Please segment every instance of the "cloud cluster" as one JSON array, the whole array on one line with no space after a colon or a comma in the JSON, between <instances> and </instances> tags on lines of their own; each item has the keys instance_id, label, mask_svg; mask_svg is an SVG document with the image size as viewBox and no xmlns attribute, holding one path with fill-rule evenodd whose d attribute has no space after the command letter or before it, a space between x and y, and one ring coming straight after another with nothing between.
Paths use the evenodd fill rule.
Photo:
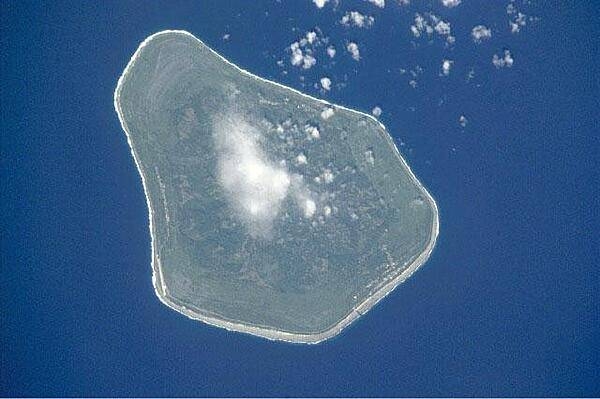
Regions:
<instances>
[{"instance_id":1,"label":"cloud cluster","mask_svg":"<svg viewBox=\"0 0 600 399\"><path fill-rule=\"evenodd\" d=\"M492 62L495 67L498 68L508 67L509 68L513 66L514 62L514 60L509 50L505 49L502 56L500 56L496 54L493 55Z\"/></svg>"},{"instance_id":2,"label":"cloud cluster","mask_svg":"<svg viewBox=\"0 0 600 399\"><path fill-rule=\"evenodd\" d=\"M471 33L472 38L474 42L479 44L483 41L488 39L491 38L492 34L491 29L490 29L483 25L478 25L474 27L473 26Z\"/></svg>"},{"instance_id":3,"label":"cloud cluster","mask_svg":"<svg viewBox=\"0 0 600 399\"><path fill-rule=\"evenodd\" d=\"M458 6L460 3L461 5L462 0L441 0L442 4L446 7L451 8Z\"/></svg>"},{"instance_id":4,"label":"cloud cluster","mask_svg":"<svg viewBox=\"0 0 600 399\"><path fill-rule=\"evenodd\" d=\"M359 61L360 59L360 51L357 44L354 42L349 42L346 47L347 51L351 54L351 56L355 61Z\"/></svg>"},{"instance_id":5,"label":"cloud cluster","mask_svg":"<svg viewBox=\"0 0 600 399\"><path fill-rule=\"evenodd\" d=\"M268 237L271 232L273 222L279 212L282 202L287 196L291 181L290 176L286 170L269 160L262 151L259 145L260 136L257 130L240 118L229 116L214 125L213 135L219 159L218 166L218 178L230 204L239 217L246 225L251 235L255 237Z\"/></svg>"},{"instance_id":6,"label":"cloud cluster","mask_svg":"<svg viewBox=\"0 0 600 399\"><path fill-rule=\"evenodd\" d=\"M416 12L413 25L410 28L414 37L419 38L425 34L429 37L433 36L434 32L446 39L447 43L452 44L455 42L455 38L451 33L451 27L450 23L433 14L426 14L422 15Z\"/></svg>"},{"instance_id":7,"label":"cloud cluster","mask_svg":"<svg viewBox=\"0 0 600 399\"><path fill-rule=\"evenodd\" d=\"M304 69L311 69L317 62L317 61L314 55L315 51L314 48L321 45L321 40L316 31L309 31L299 40L293 43L289 46L290 56L290 63L294 66L300 67Z\"/></svg>"},{"instance_id":8,"label":"cloud cluster","mask_svg":"<svg viewBox=\"0 0 600 399\"><path fill-rule=\"evenodd\" d=\"M316 7L320 9L324 7L325 5L329 0L313 0L313 2L316 6Z\"/></svg>"},{"instance_id":9,"label":"cloud cluster","mask_svg":"<svg viewBox=\"0 0 600 399\"><path fill-rule=\"evenodd\" d=\"M371 16L367 16L357 11L349 11L344 14L340 21L341 24L347 27L369 28L374 22L374 18Z\"/></svg>"},{"instance_id":10,"label":"cloud cluster","mask_svg":"<svg viewBox=\"0 0 600 399\"><path fill-rule=\"evenodd\" d=\"M380 8L384 8L385 6L385 0L367 0L367 1L376 6Z\"/></svg>"},{"instance_id":11,"label":"cloud cluster","mask_svg":"<svg viewBox=\"0 0 600 399\"><path fill-rule=\"evenodd\" d=\"M330 91L331 87L331 82L330 78L326 77L324 77L320 79L320 82L322 89L326 91Z\"/></svg>"},{"instance_id":12,"label":"cloud cluster","mask_svg":"<svg viewBox=\"0 0 600 399\"><path fill-rule=\"evenodd\" d=\"M448 76L450 73L451 68L454 63L454 61L446 59L444 59L442 63L442 75L444 76Z\"/></svg>"}]
</instances>

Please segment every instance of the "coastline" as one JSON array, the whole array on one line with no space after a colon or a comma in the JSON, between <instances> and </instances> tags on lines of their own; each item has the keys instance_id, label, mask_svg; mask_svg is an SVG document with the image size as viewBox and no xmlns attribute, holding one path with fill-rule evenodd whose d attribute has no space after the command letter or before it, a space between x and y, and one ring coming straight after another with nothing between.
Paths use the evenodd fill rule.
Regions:
<instances>
[{"instance_id":1,"label":"coastline","mask_svg":"<svg viewBox=\"0 0 600 399\"><path fill-rule=\"evenodd\" d=\"M151 253L152 281L155 292L161 302L170 308L192 319L232 331L245 333L268 339L293 343L316 344L338 335L342 330L367 312L381 300L407 279L427 261L435 246L439 232L439 211L435 200L417 178L407 163L402 157L393 139L383 124L372 115L329 102L304 93L279 83L257 76L229 61L199 39L187 31L179 30L164 30L148 36L139 46L127 64L119 79L114 92L114 106L142 181L144 192L149 213L149 227L151 238ZM242 324L194 311L183 305L177 304L175 300L169 297L168 289L165 285L159 258L156 252L154 226L153 220L154 215L143 170L137 156L130 133L123 118L120 105L120 94L124 80L130 69L135 63L144 47L156 37L164 34L179 34L189 36L209 50L221 60L232 66L241 73L259 81L276 85L292 92L336 109L341 109L370 118L378 123L380 132L394 151L398 159L410 177L411 181L417 186L432 208L434 214L429 243L425 248L404 271L361 302L345 317L327 330L318 333L302 334L276 330L263 327Z\"/></svg>"}]
</instances>

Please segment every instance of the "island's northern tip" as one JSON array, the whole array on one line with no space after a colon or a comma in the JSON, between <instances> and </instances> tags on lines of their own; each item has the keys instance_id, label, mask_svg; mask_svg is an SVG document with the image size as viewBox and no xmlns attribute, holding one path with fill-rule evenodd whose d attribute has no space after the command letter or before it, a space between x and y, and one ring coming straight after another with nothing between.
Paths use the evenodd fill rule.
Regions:
<instances>
[{"instance_id":1,"label":"island's northern tip","mask_svg":"<svg viewBox=\"0 0 600 399\"><path fill-rule=\"evenodd\" d=\"M162 31L147 38L136 51L119 80L115 93L115 106L142 180L149 212L154 290L162 302L184 315L215 326L277 340L302 343L318 343L336 335L406 279L427 260L434 247L439 227L437 204L409 168L383 125L370 115L329 103L249 73L228 61L186 31Z\"/></svg>"}]
</instances>

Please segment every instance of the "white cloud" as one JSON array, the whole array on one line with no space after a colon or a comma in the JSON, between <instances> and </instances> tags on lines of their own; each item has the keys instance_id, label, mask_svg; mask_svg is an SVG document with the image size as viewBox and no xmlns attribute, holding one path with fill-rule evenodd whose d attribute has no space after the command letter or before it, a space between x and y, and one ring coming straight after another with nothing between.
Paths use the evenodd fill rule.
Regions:
<instances>
[{"instance_id":1,"label":"white cloud","mask_svg":"<svg viewBox=\"0 0 600 399\"><path fill-rule=\"evenodd\" d=\"M450 23L440 20L435 26L435 30L438 34L443 35L450 35L451 32Z\"/></svg>"},{"instance_id":2,"label":"white cloud","mask_svg":"<svg viewBox=\"0 0 600 399\"><path fill-rule=\"evenodd\" d=\"M359 61L360 59L360 52L357 44L353 42L349 42L346 47L347 51L351 54L352 58L356 61Z\"/></svg>"},{"instance_id":3,"label":"white cloud","mask_svg":"<svg viewBox=\"0 0 600 399\"><path fill-rule=\"evenodd\" d=\"M512 33L516 33L520 32L521 28L525 26L527 21L526 19L526 15L520 12L519 11L513 2L512 2L507 5L506 9L506 13L511 16L511 20L509 21L509 25Z\"/></svg>"},{"instance_id":4,"label":"white cloud","mask_svg":"<svg viewBox=\"0 0 600 399\"><path fill-rule=\"evenodd\" d=\"M312 49L308 48L303 48L308 41L305 39L303 39L299 42L295 42L291 44L289 48L291 52L290 61L293 66L301 67L304 69L309 69L316 64L316 59L313 55Z\"/></svg>"},{"instance_id":5,"label":"white cloud","mask_svg":"<svg viewBox=\"0 0 600 399\"><path fill-rule=\"evenodd\" d=\"M303 58L302 68L307 69L309 69L316 64L316 60L313 56L309 54L305 54Z\"/></svg>"},{"instance_id":6,"label":"white cloud","mask_svg":"<svg viewBox=\"0 0 600 399\"><path fill-rule=\"evenodd\" d=\"M473 26L471 33L472 38L475 43L480 43L484 40L485 40L489 39L492 35L491 29L490 29L483 25L478 25L474 27Z\"/></svg>"},{"instance_id":7,"label":"white cloud","mask_svg":"<svg viewBox=\"0 0 600 399\"><path fill-rule=\"evenodd\" d=\"M329 57L331 58L335 57L336 53L336 51L335 47L331 46L329 46L326 51Z\"/></svg>"},{"instance_id":8,"label":"white cloud","mask_svg":"<svg viewBox=\"0 0 600 399\"><path fill-rule=\"evenodd\" d=\"M316 210L316 206L315 202L311 199L306 199L304 202L304 216L307 218L312 218Z\"/></svg>"},{"instance_id":9,"label":"white cloud","mask_svg":"<svg viewBox=\"0 0 600 399\"><path fill-rule=\"evenodd\" d=\"M259 145L260 135L258 131L243 120L235 117L228 117L218 122L214 127L213 135L219 156L218 167L218 175L219 181L232 207L239 217L247 226L251 235L256 236L269 237L274 220L277 216L283 201L287 195L290 184L290 177L286 170L271 162L262 151Z\"/></svg>"},{"instance_id":10,"label":"white cloud","mask_svg":"<svg viewBox=\"0 0 600 399\"><path fill-rule=\"evenodd\" d=\"M455 61L444 59L442 63L442 73L444 76L448 76L450 73L450 71Z\"/></svg>"},{"instance_id":11,"label":"white cloud","mask_svg":"<svg viewBox=\"0 0 600 399\"><path fill-rule=\"evenodd\" d=\"M509 22L511 29L511 33L516 33L520 32L521 28L525 26L526 24L526 15L520 12L519 11L514 19L514 20Z\"/></svg>"},{"instance_id":12,"label":"white cloud","mask_svg":"<svg viewBox=\"0 0 600 399\"><path fill-rule=\"evenodd\" d=\"M328 184L332 183L334 179L334 175L330 169L326 169L321 173L320 177L323 182L327 184Z\"/></svg>"},{"instance_id":13,"label":"white cloud","mask_svg":"<svg viewBox=\"0 0 600 399\"><path fill-rule=\"evenodd\" d=\"M320 82L321 86L324 90L329 91L331 88L331 81L328 77L324 77L320 79Z\"/></svg>"},{"instance_id":14,"label":"white cloud","mask_svg":"<svg viewBox=\"0 0 600 399\"><path fill-rule=\"evenodd\" d=\"M329 0L313 0L313 2L316 6L316 7L320 9L324 7L325 5Z\"/></svg>"},{"instance_id":15,"label":"white cloud","mask_svg":"<svg viewBox=\"0 0 600 399\"><path fill-rule=\"evenodd\" d=\"M420 37L422 33L427 31L428 27L433 33L433 30L422 15L416 12L414 20L414 24L410 27L412 32L415 37Z\"/></svg>"},{"instance_id":16,"label":"white cloud","mask_svg":"<svg viewBox=\"0 0 600 399\"><path fill-rule=\"evenodd\" d=\"M381 116L382 112L382 110L379 106L375 106L372 110L372 115L376 117L377 117Z\"/></svg>"},{"instance_id":17,"label":"white cloud","mask_svg":"<svg viewBox=\"0 0 600 399\"><path fill-rule=\"evenodd\" d=\"M461 5L462 0L441 0L442 4L446 7L452 8L458 6L460 3Z\"/></svg>"},{"instance_id":18,"label":"white cloud","mask_svg":"<svg viewBox=\"0 0 600 399\"><path fill-rule=\"evenodd\" d=\"M310 31L306 33L306 39L309 44L313 44L315 41L317 37L317 35L314 31Z\"/></svg>"},{"instance_id":19,"label":"white cloud","mask_svg":"<svg viewBox=\"0 0 600 399\"><path fill-rule=\"evenodd\" d=\"M352 26L362 28L366 27L367 28L371 26L374 22L374 18L371 16L366 16L356 11L349 11L342 17L340 21L342 25L349 27Z\"/></svg>"},{"instance_id":20,"label":"white cloud","mask_svg":"<svg viewBox=\"0 0 600 399\"><path fill-rule=\"evenodd\" d=\"M333 116L334 114L334 109L332 108L325 108L321 113L320 115L322 119L326 120Z\"/></svg>"},{"instance_id":21,"label":"white cloud","mask_svg":"<svg viewBox=\"0 0 600 399\"><path fill-rule=\"evenodd\" d=\"M367 1L376 6L380 8L384 8L385 6L385 0L367 0Z\"/></svg>"},{"instance_id":22,"label":"white cloud","mask_svg":"<svg viewBox=\"0 0 600 399\"><path fill-rule=\"evenodd\" d=\"M499 56L496 54L493 55L492 62L495 67L498 68L508 67L509 68L513 66L514 62L514 60L509 50L505 49L503 53L503 56Z\"/></svg>"},{"instance_id":23,"label":"white cloud","mask_svg":"<svg viewBox=\"0 0 600 399\"><path fill-rule=\"evenodd\" d=\"M305 131L311 138L318 139L320 138L320 133L318 127L311 125L308 124L304 126L304 129Z\"/></svg>"},{"instance_id":24,"label":"white cloud","mask_svg":"<svg viewBox=\"0 0 600 399\"><path fill-rule=\"evenodd\" d=\"M296 158L296 162L301 165L306 164L307 164L307 158L304 153L299 153Z\"/></svg>"},{"instance_id":25,"label":"white cloud","mask_svg":"<svg viewBox=\"0 0 600 399\"><path fill-rule=\"evenodd\" d=\"M465 128L468 122L468 119L463 115L461 115L459 119L459 123L461 127Z\"/></svg>"},{"instance_id":26,"label":"white cloud","mask_svg":"<svg viewBox=\"0 0 600 399\"><path fill-rule=\"evenodd\" d=\"M434 32L441 36L446 38L446 40L449 44L453 44L455 41L455 37L451 35L451 27L450 23L433 14L428 14L422 15L416 12L413 25L410 28L414 36L418 38L425 34L430 37L432 36Z\"/></svg>"}]
</instances>

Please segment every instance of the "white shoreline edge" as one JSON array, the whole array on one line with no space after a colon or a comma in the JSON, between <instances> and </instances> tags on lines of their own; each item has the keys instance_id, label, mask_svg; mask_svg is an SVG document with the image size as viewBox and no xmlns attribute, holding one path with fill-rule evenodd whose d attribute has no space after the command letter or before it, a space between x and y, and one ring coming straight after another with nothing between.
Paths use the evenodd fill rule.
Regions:
<instances>
[{"instance_id":1,"label":"white shoreline edge","mask_svg":"<svg viewBox=\"0 0 600 399\"><path fill-rule=\"evenodd\" d=\"M149 213L149 227L151 238L151 246L152 258L151 265L153 273L152 280L156 294L162 303L176 311L192 319L231 331L246 333L268 339L295 343L316 344L339 334L342 330L369 310L396 287L407 279L426 262L433 250L439 233L439 213L436 202L417 178L401 155L391 136L383 124L372 115L330 103L322 99L316 98L276 82L255 75L241 68L226 59L189 32L182 30L163 30L148 37L141 43L131 58L119 79L114 94L114 105L122 128L125 132L130 149L142 181ZM132 140L122 115L119 100L119 95L124 78L137 59L142 49L156 36L172 33L187 35L206 47L223 61L232 66L242 73L260 81L273 84L310 99L332 107L346 110L370 118L379 124L385 136L412 180L417 185L429 202L434 212L430 241L425 249L412 263L409 267L393 280L387 283L371 296L358 305L343 319L329 329L320 333L308 334L293 333L237 323L206 315L201 315L183 306L177 305L168 298L168 292L165 285L159 258L156 253L153 220L153 212L144 175L134 148Z\"/></svg>"}]
</instances>

